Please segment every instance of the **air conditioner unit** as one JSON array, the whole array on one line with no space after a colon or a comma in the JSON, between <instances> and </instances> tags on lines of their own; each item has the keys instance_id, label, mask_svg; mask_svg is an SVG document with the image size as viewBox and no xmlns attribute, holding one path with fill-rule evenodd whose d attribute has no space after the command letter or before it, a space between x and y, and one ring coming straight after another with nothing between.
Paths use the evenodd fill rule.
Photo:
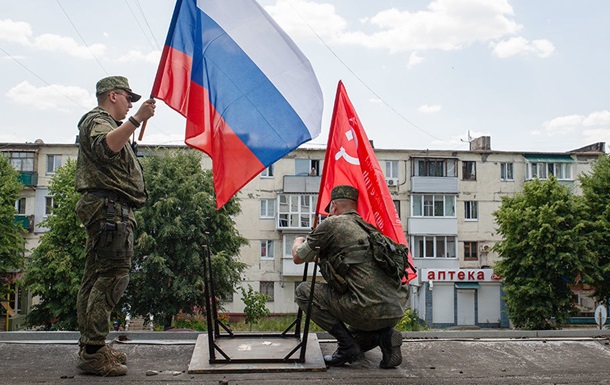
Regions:
<instances>
[{"instance_id":1,"label":"air conditioner unit","mask_svg":"<svg viewBox=\"0 0 610 385\"><path fill-rule=\"evenodd\" d=\"M486 253L490 251L491 250L491 246L488 244L482 244L479 249L481 253Z\"/></svg>"},{"instance_id":2,"label":"air conditioner unit","mask_svg":"<svg viewBox=\"0 0 610 385\"><path fill-rule=\"evenodd\" d=\"M386 182L388 186L397 186L398 184L398 178L386 178Z\"/></svg>"}]
</instances>

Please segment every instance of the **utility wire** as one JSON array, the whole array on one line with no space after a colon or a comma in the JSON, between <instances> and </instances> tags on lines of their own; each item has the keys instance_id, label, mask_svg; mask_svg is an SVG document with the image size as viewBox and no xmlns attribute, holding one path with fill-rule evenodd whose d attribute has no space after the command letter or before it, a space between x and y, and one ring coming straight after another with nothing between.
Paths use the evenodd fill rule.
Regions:
<instances>
[{"instance_id":1,"label":"utility wire","mask_svg":"<svg viewBox=\"0 0 610 385\"><path fill-rule=\"evenodd\" d=\"M381 97L344 62L333 50L301 15L298 11L293 5L291 1L289 1L290 6L294 9L295 12L303 22L314 34L320 41L343 66L363 85L386 106L406 122L420 131L425 134L433 138L446 143L447 141L436 136L421 128L417 125L409 120Z\"/></svg>"},{"instance_id":2,"label":"utility wire","mask_svg":"<svg viewBox=\"0 0 610 385\"><path fill-rule=\"evenodd\" d=\"M90 48L76 26L75 25L63 7L59 0L56 0L59 6L80 38L87 48L95 60L102 69L107 76L109 74L108 73L105 68Z\"/></svg>"},{"instance_id":3,"label":"utility wire","mask_svg":"<svg viewBox=\"0 0 610 385\"><path fill-rule=\"evenodd\" d=\"M24 64L0 46L0 51L4 52L7 56L13 60L26 70L33 75L42 82L63 96L77 105L85 109L85 110L89 108L84 106L77 101L73 99L69 96L65 94L58 89L53 85L49 83L41 77L34 72Z\"/></svg>"},{"instance_id":4,"label":"utility wire","mask_svg":"<svg viewBox=\"0 0 610 385\"><path fill-rule=\"evenodd\" d=\"M135 0L135 3L141 14L152 37L153 42L155 43L155 47L152 47L160 51L161 51L161 45L160 45L155 37L154 33L138 0Z\"/></svg>"},{"instance_id":5,"label":"utility wire","mask_svg":"<svg viewBox=\"0 0 610 385\"><path fill-rule=\"evenodd\" d=\"M157 44L157 47L156 45L156 41L154 45L153 43L145 31L137 17L134 12L132 8L129 4L128 0L124 0L131 13L143 34L150 45L153 49L154 50L160 50ZM149 26L143 13L142 14L142 15L148 26L148 27L150 31L150 26ZM154 40L154 35L153 37L153 42Z\"/></svg>"}]
</instances>

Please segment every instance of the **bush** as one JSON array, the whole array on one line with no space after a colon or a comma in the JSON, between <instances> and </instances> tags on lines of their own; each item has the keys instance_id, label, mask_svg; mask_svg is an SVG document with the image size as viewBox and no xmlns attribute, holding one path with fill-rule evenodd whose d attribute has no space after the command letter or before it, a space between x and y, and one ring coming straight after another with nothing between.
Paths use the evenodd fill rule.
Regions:
<instances>
[{"instance_id":1,"label":"bush","mask_svg":"<svg viewBox=\"0 0 610 385\"><path fill-rule=\"evenodd\" d=\"M413 310L409 308L407 309L399 322L395 327L398 331L420 331L427 330L428 328L424 321L420 320L418 315L417 310Z\"/></svg>"}]
</instances>

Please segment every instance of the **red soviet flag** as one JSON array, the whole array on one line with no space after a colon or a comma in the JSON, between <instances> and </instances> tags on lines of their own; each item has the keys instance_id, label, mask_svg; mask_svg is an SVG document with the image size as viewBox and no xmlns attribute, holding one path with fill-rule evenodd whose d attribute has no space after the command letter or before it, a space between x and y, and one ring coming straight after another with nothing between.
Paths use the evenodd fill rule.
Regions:
<instances>
[{"instance_id":1,"label":"red soviet flag","mask_svg":"<svg viewBox=\"0 0 610 385\"><path fill-rule=\"evenodd\" d=\"M356 187L359 191L358 211L364 220L374 225L384 234L398 243L407 245L406 237L403 231L401 222L388 189L384 175L367 136L354 108L349 99L343 84L339 80L335 101L320 187L317 206L317 213L327 215L324 209L330 201L332 188L339 185L350 185ZM407 281L411 280L417 276L409 267ZM413 264L412 258L409 251L409 262Z\"/></svg>"}]
</instances>

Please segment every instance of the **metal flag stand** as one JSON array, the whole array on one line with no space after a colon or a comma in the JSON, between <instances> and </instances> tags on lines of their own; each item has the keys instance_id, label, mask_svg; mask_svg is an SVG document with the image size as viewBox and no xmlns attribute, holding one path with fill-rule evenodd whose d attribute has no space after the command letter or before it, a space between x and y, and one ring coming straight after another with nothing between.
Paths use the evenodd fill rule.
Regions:
<instances>
[{"instance_id":1,"label":"metal flag stand","mask_svg":"<svg viewBox=\"0 0 610 385\"><path fill-rule=\"evenodd\" d=\"M299 306L296 319L281 333L242 333L236 334L219 319L218 314L210 252L208 235L206 232L206 244L204 248L204 292L206 313L209 360L209 364L217 364L280 363L305 363L307 341L308 337L313 295L317 272L317 261L314 261L313 273L310 293L302 336L301 335L301 325L303 312ZM282 358L232 358L218 346L217 340L223 338L241 338L263 337L268 338L294 338L298 344L289 353ZM303 281L307 281L308 269L308 263L304 265ZM227 334L221 334L220 328L224 329ZM217 351L223 358L216 356ZM294 326L294 333L289 332ZM298 357L293 357L298 350Z\"/></svg>"}]
</instances>

